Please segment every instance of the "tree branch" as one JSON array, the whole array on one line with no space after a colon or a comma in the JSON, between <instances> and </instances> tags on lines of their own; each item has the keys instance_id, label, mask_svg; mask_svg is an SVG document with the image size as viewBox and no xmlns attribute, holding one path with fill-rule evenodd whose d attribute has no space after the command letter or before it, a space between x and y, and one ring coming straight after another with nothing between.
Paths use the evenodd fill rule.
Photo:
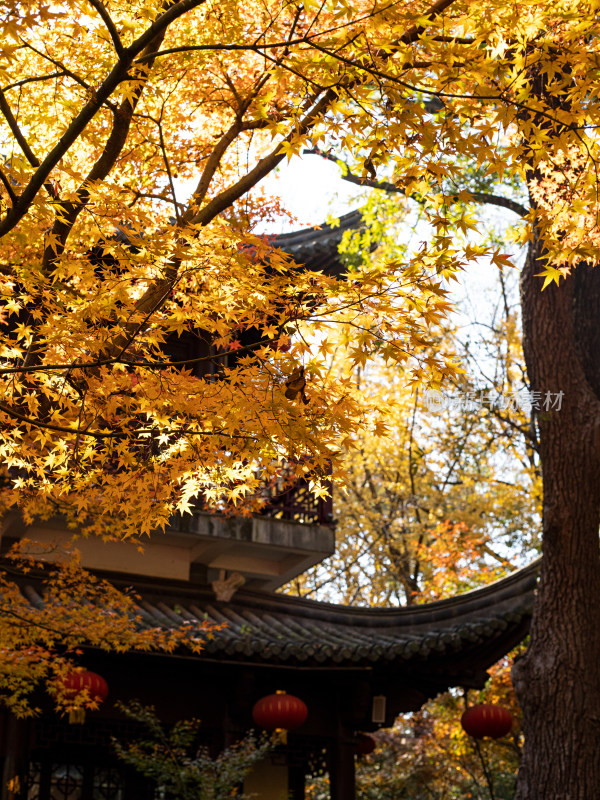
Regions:
<instances>
[{"instance_id":1,"label":"tree branch","mask_svg":"<svg viewBox=\"0 0 600 800\"><path fill-rule=\"evenodd\" d=\"M180 215L179 210L179 204L177 200L176 192L174 182L164 138L161 119L158 121L159 137L159 142L164 164L166 170L172 197L172 201L176 217L178 220Z\"/></svg>"},{"instance_id":2,"label":"tree branch","mask_svg":"<svg viewBox=\"0 0 600 800\"><path fill-rule=\"evenodd\" d=\"M9 180L2 170L0 170L0 180L4 186L10 199L13 205L17 198L15 193Z\"/></svg>"},{"instance_id":3,"label":"tree branch","mask_svg":"<svg viewBox=\"0 0 600 800\"><path fill-rule=\"evenodd\" d=\"M255 167L234 184L221 192L204 207L195 213L191 204L180 220L180 224L206 225L251 189L272 171L286 156L286 145L291 145L294 140L308 133L311 129L337 99L341 90L349 91L358 79L351 76L341 80L338 84L325 90L318 89L311 98L305 114L295 125L293 130L278 143L271 153L259 160ZM143 313L158 310L168 295L175 281L178 269L178 259L172 259L165 270L163 278L148 288L135 307ZM423 17L431 20L456 0L438 0ZM416 41L423 30L422 26L414 26L398 41L404 44ZM387 51L383 56L387 60L393 54ZM222 140L224 146L228 137L226 133Z\"/></svg>"},{"instance_id":4,"label":"tree branch","mask_svg":"<svg viewBox=\"0 0 600 800\"><path fill-rule=\"evenodd\" d=\"M4 94L4 90L0 90L0 110L5 118L14 137L25 156L31 165L36 168L40 166L40 161L35 155L19 126L17 120L13 114L9 104Z\"/></svg>"},{"instance_id":5,"label":"tree branch","mask_svg":"<svg viewBox=\"0 0 600 800\"><path fill-rule=\"evenodd\" d=\"M529 213L527 208L509 198L492 194L474 192L470 192L469 201L473 201L477 203L494 205L506 208L511 211L520 216L525 216Z\"/></svg>"},{"instance_id":6,"label":"tree branch","mask_svg":"<svg viewBox=\"0 0 600 800\"><path fill-rule=\"evenodd\" d=\"M115 49L120 58L124 53L124 48L119 36L117 29L109 13L100 0L87 0L96 10L103 21L108 31Z\"/></svg>"},{"instance_id":7,"label":"tree branch","mask_svg":"<svg viewBox=\"0 0 600 800\"><path fill-rule=\"evenodd\" d=\"M129 207L131 208L141 199L159 200L170 204L174 204L173 199L164 195L139 191L130 186L125 185L125 188L129 190L134 196L134 200L129 203ZM177 201L176 205L180 209L185 209L188 205Z\"/></svg>"},{"instance_id":8,"label":"tree branch","mask_svg":"<svg viewBox=\"0 0 600 800\"><path fill-rule=\"evenodd\" d=\"M282 139L268 155L259 160L256 166L236 183L226 189L214 198L202 209L193 216L190 221L194 224L205 225L211 221L220 213L245 194L274 169L286 156L284 145L291 143L294 138L306 134L319 118L320 119L337 96L335 89L330 88L325 93L313 106L292 132Z\"/></svg>"},{"instance_id":9,"label":"tree branch","mask_svg":"<svg viewBox=\"0 0 600 800\"><path fill-rule=\"evenodd\" d=\"M131 97L124 98L114 113L112 129L102 152L76 193L77 202L62 203L56 217L52 230L52 245L46 248L43 261L43 269L48 272L64 250L69 235L79 215L89 200L88 185L105 179L111 171L119 156L127 139L134 112L146 85L147 79L154 62L150 61L142 67L136 68L141 74L139 82ZM160 32L147 47L155 48L164 39L164 32Z\"/></svg>"},{"instance_id":10,"label":"tree branch","mask_svg":"<svg viewBox=\"0 0 600 800\"><path fill-rule=\"evenodd\" d=\"M428 20L432 20L453 3L455 0L438 0L425 13L423 17ZM416 42L425 29L425 25L415 25L401 37L398 43L409 44Z\"/></svg>"},{"instance_id":11,"label":"tree branch","mask_svg":"<svg viewBox=\"0 0 600 800\"><path fill-rule=\"evenodd\" d=\"M1 88L1 92L6 92L12 89L21 87L29 83L35 82L39 82L65 76L69 73L63 69L60 72L50 73L46 75L28 77Z\"/></svg>"},{"instance_id":12,"label":"tree branch","mask_svg":"<svg viewBox=\"0 0 600 800\"><path fill-rule=\"evenodd\" d=\"M195 190L186 211L181 218L181 224L184 225L194 217L194 209L198 207L204 198L208 189L213 176L218 167L225 152L241 131L241 124L239 119L237 119L221 137L213 149L202 172Z\"/></svg>"},{"instance_id":13,"label":"tree branch","mask_svg":"<svg viewBox=\"0 0 600 800\"><path fill-rule=\"evenodd\" d=\"M71 78L74 82L78 84L90 94L93 94L93 88L77 74L67 68L62 62L37 48L28 41L25 46L43 59L48 61L55 66L59 68L64 76ZM116 108L110 101L106 100L106 105L114 111Z\"/></svg>"},{"instance_id":14,"label":"tree branch","mask_svg":"<svg viewBox=\"0 0 600 800\"><path fill-rule=\"evenodd\" d=\"M14 116L7 100L2 90L0 90L0 110L4 116L19 146L27 159L32 166L37 168L40 164L39 160L35 155L28 143L18 124L17 120ZM51 182L45 180L43 184L50 197L55 200L59 194ZM12 212L15 209L20 201L20 197L14 191L11 198L12 200Z\"/></svg>"},{"instance_id":15,"label":"tree branch","mask_svg":"<svg viewBox=\"0 0 600 800\"><path fill-rule=\"evenodd\" d=\"M349 90L357 83L357 78L349 77L340 81L337 85L329 87L319 100L320 91L316 92L313 98L313 104L291 132L278 143L271 153L260 160L255 167L235 184L219 194L190 220L194 224L205 225L226 208L242 196L274 169L286 156L285 145L291 144L293 140L306 134L325 113L338 97L340 90ZM422 17L432 20L456 0L437 0ZM397 44L409 44L415 42L424 30L424 26L413 26L398 40ZM394 50L382 54L386 60L390 58Z\"/></svg>"},{"instance_id":16,"label":"tree branch","mask_svg":"<svg viewBox=\"0 0 600 800\"><path fill-rule=\"evenodd\" d=\"M179 0L153 22L151 26L127 48L123 52L117 63L95 91L90 99L72 121L58 141L42 162L19 197L17 203L0 224L0 236L4 235L14 228L28 211L37 193L48 177L51 171L65 155L76 141L100 108L122 82L128 79L128 71L137 55L143 52L145 48L175 20L192 9L204 3L206 0Z\"/></svg>"},{"instance_id":17,"label":"tree branch","mask_svg":"<svg viewBox=\"0 0 600 800\"><path fill-rule=\"evenodd\" d=\"M19 412L0 402L0 411L13 418L30 425L34 428L42 428L56 432L72 434L78 436L82 435L100 439L114 438L121 435L121 432L105 432L107 433L94 432L83 429L75 428L69 428L42 422L38 419L33 419Z\"/></svg>"},{"instance_id":18,"label":"tree branch","mask_svg":"<svg viewBox=\"0 0 600 800\"><path fill-rule=\"evenodd\" d=\"M332 162L345 169L342 179L353 184L376 189L390 193L396 193L409 197L417 202L421 203L421 200L411 195L406 195L405 189L387 181L380 181L364 177L360 177L352 173L346 162L330 153L324 152L316 148L302 150L304 154L317 155L324 159ZM524 216L528 213L528 209L512 199L489 193L469 192L469 197L465 198L465 202L474 202L482 204L490 204L509 209L519 216ZM458 201L458 194L451 197L454 202Z\"/></svg>"}]
</instances>

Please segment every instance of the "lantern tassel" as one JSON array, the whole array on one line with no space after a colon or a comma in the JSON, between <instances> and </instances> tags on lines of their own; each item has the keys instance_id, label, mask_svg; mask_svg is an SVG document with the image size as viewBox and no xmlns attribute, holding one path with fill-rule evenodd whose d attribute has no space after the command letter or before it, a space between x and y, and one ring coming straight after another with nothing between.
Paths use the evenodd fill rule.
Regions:
<instances>
[{"instance_id":1,"label":"lantern tassel","mask_svg":"<svg viewBox=\"0 0 600 800\"><path fill-rule=\"evenodd\" d=\"M69 710L69 714L68 716L70 724L83 724L85 720L85 710L81 708Z\"/></svg>"},{"instance_id":2,"label":"lantern tassel","mask_svg":"<svg viewBox=\"0 0 600 800\"><path fill-rule=\"evenodd\" d=\"M288 731L284 728L276 728L274 732L278 738L279 742L284 745L287 745L288 739L287 735Z\"/></svg>"}]
</instances>

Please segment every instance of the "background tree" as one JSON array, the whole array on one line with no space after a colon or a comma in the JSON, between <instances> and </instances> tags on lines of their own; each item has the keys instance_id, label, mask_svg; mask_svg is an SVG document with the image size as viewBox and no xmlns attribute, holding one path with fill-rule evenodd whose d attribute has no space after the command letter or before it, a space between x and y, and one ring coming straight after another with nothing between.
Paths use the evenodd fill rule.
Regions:
<instances>
[{"instance_id":1,"label":"background tree","mask_svg":"<svg viewBox=\"0 0 600 800\"><path fill-rule=\"evenodd\" d=\"M520 712L510 680L510 666L513 658L504 660L493 669L490 683L483 692L469 693L469 703L484 702L500 703L513 714L514 724L512 732L504 739L475 741L469 738L460 727L459 721L465 706L465 696L456 692L448 693L427 704L419 713L398 720L394 728L376 733L377 747L372 755L359 760L357 767L358 799L363 800L378 800L389 797L435 800L470 797L474 800L513 800L522 743Z\"/></svg>"},{"instance_id":2,"label":"background tree","mask_svg":"<svg viewBox=\"0 0 600 800\"><path fill-rule=\"evenodd\" d=\"M440 392L412 392L397 366L371 365L359 378L376 397L377 419L385 433L379 437L358 437L359 446L347 453L345 492L334 486L334 515L337 519L335 555L290 584L288 591L326 600L372 606L417 603L451 596L502 576L533 556L539 546L540 504L538 463L530 432L534 414L529 397L520 342L518 310L518 274L514 271L488 290L486 310L460 307L462 327L439 331L440 343L460 353L467 372ZM357 760L357 798L367 799L472 797L482 800L513 798L521 747L520 712L509 674L518 650L491 669L491 681L484 692L470 693L469 702L497 702L510 709L517 721L512 736L500 742L484 742L478 747L464 734L459 723L464 706L463 693L449 692L427 703L421 712L400 717L394 728L376 733L377 749L372 755ZM327 798L329 787L327 775L314 775L308 782L310 800ZM393 235L405 242L406 231L399 230Z\"/></svg>"},{"instance_id":3,"label":"background tree","mask_svg":"<svg viewBox=\"0 0 600 800\"><path fill-rule=\"evenodd\" d=\"M372 605L407 604L448 596L499 577L536 550L540 503L535 501L538 478L526 459L527 442L513 428L509 434L496 420L493 405L503 399L488 388L470 391L466 380L455 392L414 394L406 386L405 376L392 368L360 378L369 382L383 435L357 436L357 446L348 452L345 464L347 475L344 487L334 489L334 516L337 521L335 555L296 580L289 589L347 603ZM508 414L514 425L525 425L526 410L517 408L500 412L503 418Z\"/></svg>"},{"instance_id":4,"label":"background tree","mask_svg":"<svg viewBox=\"0 0 600 800\"><path fill-rule=\"evenodd\" d=\"M490 275L495 285L463 299L456 308L461 321L456 328L447 323L432 330L437 352L456 353L465 370L438 389L411 389L408 377L397 364L374 361L353 375L358 388L373 401L373 431L355 436L355 446L346 452L344 485L334 487L334 516L336 520L336 554L294 581L288 590L340 602L371 605L404 604L439 599L500 577L537 553L541 508L539 463L533 403L522 354L517 270L508 274ZM419 204L397 200L397 194L389 189L366 197L363 214L365 229L345 235L340 252L351 263L374 263L402 255L420 223L410 207L419 211ZM484 219L483 234L506 247L511 228L498 230L497 219ZM346 370L346 346L340 339L332 356L331 369ZM487 197L500 198L499 189L487 181Z\"/></svg>"}]
</instances>

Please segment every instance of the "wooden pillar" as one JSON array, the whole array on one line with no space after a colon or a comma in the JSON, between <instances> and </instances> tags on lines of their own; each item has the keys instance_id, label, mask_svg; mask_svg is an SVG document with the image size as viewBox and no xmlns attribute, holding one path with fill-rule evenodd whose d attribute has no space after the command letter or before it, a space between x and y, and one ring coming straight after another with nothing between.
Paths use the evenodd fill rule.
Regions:
<instances>
[{"instance_id":1,"label":"wooden pillar","mask_svg":"<svg viewBox=\"0 0 600 800\"><path fill-rule=\"evenodd\" d=\"M0 800L13 800L19 793L19 785L24 777L23 773L26 763L27 731L27 720L18 719L12 714L6 714L4 721L2 735L2 751L4 755L4 761L1 778L2 784L0 788ZM15 793L10 789L15 788Z\"/></svg>"},{"instance_id":2,"label":"wooden pillar","mask_svg":"<svg viewBox=\"0 0 600 800\"><path fill-rule=\"evenodd\" d=\"M355 742L341 730L338 736L332 743L330 749L329 760L330 794L331 800L355 800Z\"/></svg>"},{"instance_id":3,"label":"wooden pillar","mask_svg":"<svg viewBox=\"0 0 600 800\"><path fill-rule=\"evenodd\" d=\"M295 765L289 767L289 789L291 800L305 800L305 769L304 765Z\"/></svg>"}]
</instances>

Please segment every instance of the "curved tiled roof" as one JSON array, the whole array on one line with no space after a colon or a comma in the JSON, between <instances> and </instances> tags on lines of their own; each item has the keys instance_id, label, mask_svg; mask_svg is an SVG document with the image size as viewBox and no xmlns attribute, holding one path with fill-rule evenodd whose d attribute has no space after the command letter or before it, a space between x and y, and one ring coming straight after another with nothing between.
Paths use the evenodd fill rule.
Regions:
<instances>
[{"instance_id":1,"label":"curved tiled roof","mask_svg":"<svg viewBox=\"0 0 600 800\"><path fill-rule=\"evenodd\" d=\"M446 669L452 673L451 662L470 653L492 653L487 668L524 636L530 619L539 563L535 562L504 579L479 589L445 600L407 608L356 608L296 598L287 595L240 591L228 602L216 601L213 593L205 588L193 589L187 585L158 587L156 582L136 585L136 590L142 598L139 609L145 625L173 628L205 620L227 624L206 642L200 657L277 665L393 665L443 660ZM29 599L36 604L43 601L32 588L27 588Z\"/></svg>"},{"instance_id":2,"label":"curved tiled roof","mask_svg":"<svg viewBox=\"0 0 600 800\"><path fill-rule=\"evenodd\" d=\"M321 270L328 274L338 274L343 271L339 256L339 247L344 231L359 229L363 227L361 210L354 210L340 217L334 226L324 223L319 226L272 237L272 241L275 246L291 256L297 264L301 264L312 270Z\"/></svg>"},{"instance_id":3,"label":"curved tiled roof","mask_svg":"<svg viewBox=\"0 0 600 800\"><path fill-rule=\"evenodd\" d=\"M206 639L199 654L180 648L161 657L198 660L198 667L220 670L240 667L278 672L282 670L306 670L306 675L326 671L336 680L355 672L367 677L373 692L388 695L390 715L418 709L425 700L452 686L482 689L489 677L487 670L522 640L528 632L539 565L538 561L500 581L447 600L406 608L354 608L269 593L238 591L229 602L218 601L208 587L194 587L186 582L160 584L156 579L135 579L134 587L140 598L138 609L144 626L170 629L186 626L191 637L197 634L197 625L206 620L226 625ZM30 583L22 589L33 606L44 604L36 588ZM115 583L124 585L124 577L104 575Z\"/></svg>"}]
</instances>

